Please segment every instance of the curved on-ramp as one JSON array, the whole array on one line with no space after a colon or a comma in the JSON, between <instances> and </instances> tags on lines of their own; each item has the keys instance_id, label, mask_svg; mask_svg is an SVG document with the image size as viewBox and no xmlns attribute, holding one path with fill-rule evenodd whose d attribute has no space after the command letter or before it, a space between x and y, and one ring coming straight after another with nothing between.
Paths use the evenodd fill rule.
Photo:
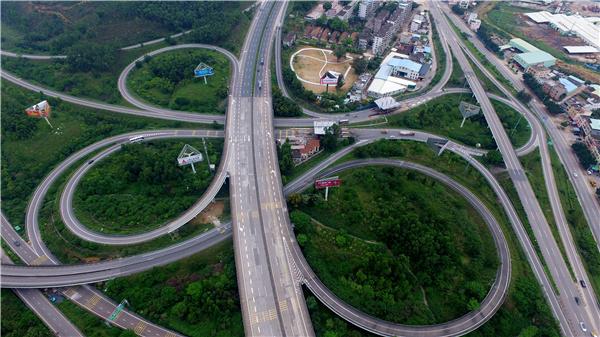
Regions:
<instances>
[{"instance_id":1,"label":"curved on-ramp","mask_svg":"<svg viewBox=\"0 0 600 337\"><path fill-rule=\"evenodd\" d=\"M108 245L126 245L142 243L172 232L189 222L212 202L225 181L227 173L221 164L208 187L199 199L187 210L175 219L153 230L139 234L123 235L98 233L89 229L78 220L73 210L73 196L78 185L83 176L97 163L108 156L121 149L121 145L129 143L127 138L96 154L92 159L78 168L68 181L61 195L60 204L60 213L66 227L78 237L91 242ZM223 133L219 131L189 130L165 130L160 132L145 133L143 141L163 139L188 138L223 137ZM52 184L53 180L44 180L43 184ZM83 155L76 155L75 160L80 159ZM68 167L61 166L62 170L59 174ZM92 147L96 148L95 143Z\"/></svg>"},{"instance_id":2,"label":"curved on-ramp","mask_svg":"<svg viewBox=\"0 0 600 337\"><path fill-rule=\"evenodd\" d=\"M366 159L351 161L338 165L319 174L321 176L329 176L348 169L365 166L378 165L393 166L417 171L441 182L463 196L477 211L483 218L491 231L499 256L500 263L495 280L487 295L481 304L480 308L452 321L434 325L418 326L399 324L382 320L366 314L351 306L332 293L318 278L309 266L296 241L291 239L290 249L296 266L302 273L304 283L314 295L332 311L353 324L373 333L386 336L454 336L463 335L476 329L493 316L503 303L508 292L511 274L511 266L510 253L502 229L492 214L487 208L473 193L451 178L428 167L407 161L387 159Z\"/></svg>"},{"instance_id":3,"label":"curved on-ramp","mask_svg":"<svg viewBox=\"0 0 600 337\"><path fill-rule=\"evenodd\" d=\"M151 51L139 57L125 67L119 76L118 81L118 89L123 98L134 106L147 111L152 111L157 113L161 113L165 115L171 115L182 111L179 111L163 108L142 102L129 92L127 85L127 78L130 72L135 67L137 62L143 61L146 56L154 56L165 52L182 49L204 49L216 51L222 54L228 58L232 66L230 74L231 78L230 83L235 83L239 68L239 64L238 60L234 54L223 48L217 46L204 44L182 44L178 45L170 46Z\"/></svg>"}]
</instances>

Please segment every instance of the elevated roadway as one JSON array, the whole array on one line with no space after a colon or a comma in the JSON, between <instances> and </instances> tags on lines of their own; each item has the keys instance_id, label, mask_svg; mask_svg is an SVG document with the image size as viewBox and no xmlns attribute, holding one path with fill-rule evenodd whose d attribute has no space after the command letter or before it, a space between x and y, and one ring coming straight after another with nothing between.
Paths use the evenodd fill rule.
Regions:
<instances>
[{"instance_id":1,"label":"elevated roadway","mask_svg":"<svg viewBox=\"0 0 600 337\"><path fill-rule=\"evenodd\" d=\"M553 238L552 233L537 200L532 188L503 128L501 123L479 81L475 76L472 69L461 48L461 43L440 10L440 3L431 6L433 15L438 23L444 25L451 38L455 43L450 43L452 49L478 102L481 106L482 110L502 155L506 166L526 213L545 260L548 265L550 273L557 284L561 292L562 301L550 299L552 308L558 319L563 332L568 335L575 335L580 332L579 322L584 322L589 327L596 330L597 317L591 316L589 306L585 309L575 304L571 299L579 295L576 283L571 278L566 264L561 255L557 245ZM550 289L546 289L546 294L549 298L554 296Z\"/></svg>"},{"instance_id":2,"label":"elevated roadway","mask_svg":"<svg viewBox=\"0 0 600 337\"><path fill-rule=\"evenodd\" d=\"M579 298L589 315L598 322L600 315L598 300L594 292L593 285L590 281L576 247L561 203L551 162L546 133L541 131L539 138L541 163L547 192L554 219L570 265L571 265L576 278L575 285L580 294ZM562 134L547 116L544 105L533 99L529 106L551 136L553 146L559 154L559 158L563 159L563 165L567 170L567 175L578 191L577 185L585 190L580 190L578 194L579 200L592 231L596 238L597 248L599 243L598 237L594 231L595 228L600 228L600 208L593 193L589 193L589 188L585 182L584 172L580 167L573 153ZM520 79L504 65L502 61L485 48L479 40L471 39L474 44L499 71L506 78L519 90L526 89ZM464 51L481 70L512 102L522 110L531 114L524 104L517 100L480 62L464 45L461 40L461 45ZM452 14L450 18L461 31L467 29L463 22ZM584 288L578 281L583 279L588 286ZM565 301L569 301L571 306L575 300L566 298ZM576 175L576 171L582 171L580 176Z\"/></svg>"}]
</instances>

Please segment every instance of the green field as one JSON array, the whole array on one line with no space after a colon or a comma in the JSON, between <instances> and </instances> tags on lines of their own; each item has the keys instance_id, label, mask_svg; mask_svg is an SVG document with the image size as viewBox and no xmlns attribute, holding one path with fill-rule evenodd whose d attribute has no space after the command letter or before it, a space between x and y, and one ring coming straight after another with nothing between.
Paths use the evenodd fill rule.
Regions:
<instances>
[{"instance_id":1,"label":"green field","mask_svg":"<svg viewBox=\"0 0 600 337\"><path fill-rule=\"evenodd\" d=\"M2 128L1 150L2 209L13 225L23 225L25 209L31 194L41 181L55 166L77 150L107 137L135 130L181 127L212 127L208 125L192 124L129 116L120 114L81 107L54 99L48 98L53 110L50 119L53 129L44 120L26 117L24 109L44 99L40 94L22 89L2 80L2 101L1 110Z\"/></svg>"},{"instance_id":2,"label":"green field","mask_svg":"<svg viewBox=\"0 0 600 337\"><path fill-rule=\"evenodd\" d=\"M210 113L224 113L228 91L228 85L230 70L229 60L224 56L216 51L196 49L185 49L159 54L131 72L127 81L128 87L140 98L152 104L171 109ZM201 61L214 69L214 75L207 77L207 85L202 78L194 78L193 70Z\"/></svg>"},{"instance_id":3,"label":"green field","mask_svg":"<svg viewBox=\"0 0 600 337\"><path fill-rule=\"evenodd\" d=\"M130 309L158 324L188 336L244 336L236 278L232 242L228 240L200 253L174 263L130 276L108 281L103 287L111 298L118 302L126 298L130 304Z\"/></svg>"},{"instance_id":4,"label":"green field","mask_svg":"<svg viewBox=\"0 0 600 337\"><path fill-rule=\"evenodd\" d=\"M1 307L2 315L0 315L1 334L5 337L50 337L54 335L34 313L9 289L1 289Z\"/></svg>"},{"instance_id":5,"label":"green field","mask_svg":"<svg viewBox=\"0 0 600 337\"><path fill-rule=\"evenodd\" d=\"M343 158L339 162L345 161L350 159L391 157L410 160L435 169L453 178L477 195L499 221L505 235L511 254L511 283L507 299L498 312L485 324L477 330L467 335L474 337L501 336L520 336L531 331L535 332L534 336L559 336L559 329L542 294L541 289L533 274L516 236L497 198L483 176L456 155L446 152L438 156L425 144L406 141L387 141L384 140L358 148L349 155Z\"/></svg>"},{"instance_id":6,"label":"green field","mask_svg":"<svg viewBox=\"0 0 600 337\"><path fill-rule=\"evenodd\" d=\"M311 189L303 195L306 200L297 205L294 198L290 198L290 203L307 213L293 212L291 218L298 232L298 237L308 261L324 284L348 303L379 318L405 324L430 324L448 321L476 308L493 282L498 264L494 243L486 225L474 209L458 194L435 180L415 172L392 167L372 167L347 170L339 174L344 183L339 189L332 190L326 203L320 193Z\"/></svg>"},{"instance_id":7,"label":"green field","mask_svg":"<svg viewBox=\"0 0 600 337\"><path fill-rule=\"evenodd\" d=\"M482 113L467 119L461 129L462 116L458 108L460 101L475 103L469 93L446 95L432 100L408 111L386 117L389 127L406 128L431 132L437 135L444 136L469 146L475 146L479 143L482 149L495 149L495 143ZM519 147L525 144L530 136L530 128L526 120L522 119L517 125L520 116L518 112L503 103L492 100L493 105L513 145Z\"/></svg>"},{"instance_id":8,"label":"green field","mask_svg":"<svg viewBox=\"0 0 600 337\"><path fill-rule=\"evenodd\" d=\"M98 163L83 177L74 195L73 204L77 217L91 229L102 233L123 235L150 231L176 217L194 204L202 195L213 179L214 174L208 167L206 159L202 162L196 164L196 175L189 166L179 167L175 161L184 144L189 144L203 152L203 142L199 139L178 139L176 140L162 140L123 146L121 150ZM208 139L206 143L210 162L218 166L223 144L222 140Z\"/></svg>"}]
</instances>

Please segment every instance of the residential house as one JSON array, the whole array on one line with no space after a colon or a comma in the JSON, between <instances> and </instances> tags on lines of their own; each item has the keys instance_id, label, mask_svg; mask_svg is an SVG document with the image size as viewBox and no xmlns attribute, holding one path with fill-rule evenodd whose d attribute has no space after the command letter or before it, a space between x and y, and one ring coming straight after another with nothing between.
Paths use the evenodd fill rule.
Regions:
<instances>
[{"instance_id":1,"label":"residential house","mask_svg":"<svg viewBox=\"0 0 600 337\"><path fill-rule=\"evenodd\" d=\"M283 45L287 47L291 47L295 42L296 38L296 34L293 32L289 32L283 39Z\"/></svg>"}]
</instances>

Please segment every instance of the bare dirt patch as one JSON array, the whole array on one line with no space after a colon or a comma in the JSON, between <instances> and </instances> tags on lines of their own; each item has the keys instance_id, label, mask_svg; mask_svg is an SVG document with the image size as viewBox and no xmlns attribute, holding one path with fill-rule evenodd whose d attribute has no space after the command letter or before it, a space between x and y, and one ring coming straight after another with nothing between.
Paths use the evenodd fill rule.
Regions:
<instances>
[{"instance_id":1,"label":"bare dirt patch","mask_svg":"<svg viewBox=\"0 0 600 337\"><path fill-rule=\"evenodd\" d=\"M352 67L352 59L358 57L357 55L348 54L347 56L339 59L329 50L303 50L294 56L292 62L297 76L304 80L302 83L305 88L316 93L326 92L327 87L318 85L321 75L328 71L333 71L344 75L344 86L338 91L331 84L329 90L335 90L339 93L344 93L350 90L352 84L356 81L357 76ZM306 81L313 82L308 84Z\"/></svg>"}]
</instances>

